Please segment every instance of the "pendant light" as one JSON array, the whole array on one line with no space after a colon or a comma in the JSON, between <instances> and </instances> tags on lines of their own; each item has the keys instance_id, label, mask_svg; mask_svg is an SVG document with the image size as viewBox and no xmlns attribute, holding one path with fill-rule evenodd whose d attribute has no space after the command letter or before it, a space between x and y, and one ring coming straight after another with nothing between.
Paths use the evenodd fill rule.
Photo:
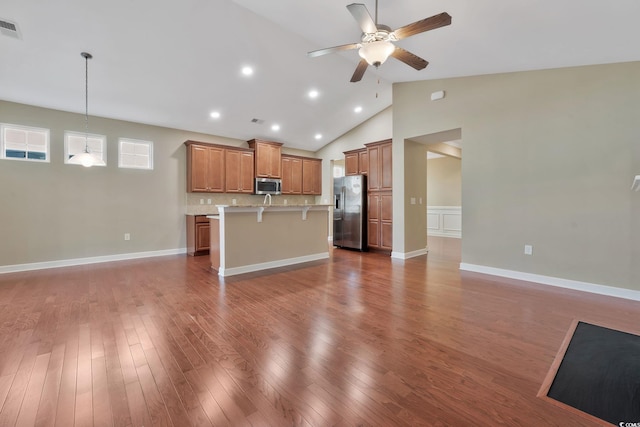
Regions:
<instances>
[{"instance_id":1,"label":"pendant light","mask_svg":"<svg viewBox=\"0 0 640 427\"><path fill-rule=\"evenodd\" d=\"M98 158L90 153L88 145L88 60L92 58L91 54L86 52L82 52L81 55L85 60L85 147L84 151L71 157L68 161L69 164L78 164L85 167L98 166L106 166L106 164L103 160Z\"/></svg>"}]
</instances>

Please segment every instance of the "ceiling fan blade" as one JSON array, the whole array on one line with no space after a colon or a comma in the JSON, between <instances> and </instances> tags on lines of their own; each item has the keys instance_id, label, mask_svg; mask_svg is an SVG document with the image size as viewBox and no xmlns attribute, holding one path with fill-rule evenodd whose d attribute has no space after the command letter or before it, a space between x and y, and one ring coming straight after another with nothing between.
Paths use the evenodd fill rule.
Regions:
<instances>
[{"instance_id":1,"label":"ceiling fan blade","mask_svg":"<svg viewBox=\"0 0 640 427\"><path fill-rule=\"evenodd\" d=\"M354 3L347 6L347 8L358 23L360 27L364 33L373 33L377 32L377 28L376 24L369 13L368 10L364 4Z\"/></svg>"},{"instance_id":2,"label":"ceiling fan blade","mask_svg":"<svg viewBox=\"0 0 640 427\"><path fill-rule=\"evenodd\" d=\"M368 64L366 60L362 59L358 64L354 73L350 81L351 82L357 82L361 80L368 66Z\"/></svg>"},{"instance_id":3,"label":"ceiling fan blade","mask_svg":"<svg viewBox=\"0 0 640 427\"><path fill-rule=\"evenodd\" d=\"M395 50L392 52L391 56L401 61L417 70L422 70L428 65L428 61L425 60L406 50L396 46Z\"/></svg>"},{"instance_id":4,"label":"ceiling fan blade","mask_svg":"<svg viewBox=\"0 0 640 427\"><path fill-rule=\"evenodd\" d=\"M306 54L310 57L315 57L323 55L340 51L355 49L361 45L358 43L353 43L349 44L326 48L309 52Z\"/></svg>"},{"instance_id":5,"label":"ceiling fan blade","mask_svg":"<svg viewBox=\"0 0 640 427\"><path fill-rule=\"evenodd\" d=\"M443 13L409 24L397 29L393 32L398 40L402 39L424 32L446 26L451 24L452 17L444 11Z\"/></svg>"}]
</instances>

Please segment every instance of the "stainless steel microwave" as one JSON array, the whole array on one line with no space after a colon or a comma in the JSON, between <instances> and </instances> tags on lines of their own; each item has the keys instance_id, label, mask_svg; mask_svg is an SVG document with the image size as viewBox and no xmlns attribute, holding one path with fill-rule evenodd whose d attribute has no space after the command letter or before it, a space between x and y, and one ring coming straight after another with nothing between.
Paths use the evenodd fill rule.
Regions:
<instances>
[{"instance_id":1,"label":"stainless steel microwave","mask_svg":"<svg viewBox=\"0 0 640 427\"><path fill-rule=\"evenodd\" d=\"M255 194L260 195L268 194L277 195L281 195L282 188L281 179L263 178L256 178L255 183Z\"/></svg>"}]
</instances>

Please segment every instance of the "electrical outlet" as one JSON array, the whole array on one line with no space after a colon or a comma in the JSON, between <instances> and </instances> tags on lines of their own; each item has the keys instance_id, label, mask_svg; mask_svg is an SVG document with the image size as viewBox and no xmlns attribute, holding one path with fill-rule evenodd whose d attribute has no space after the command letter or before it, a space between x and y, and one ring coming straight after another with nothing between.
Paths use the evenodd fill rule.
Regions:
<instances>
[{"instance_id":1,"label":"electrical outlet","mask_svg":"<svg viewBox=\"0 0 640 427\"><path fill-rule=\"evenodd\" d=\"M127 241L131 240L131 236L130 233L125 233L124 236L124 240Z\"/></svg>"},{"instance_id":2,"label":"electrical outlet","mask_svg":"<svg viewBox=\"0 0 640 427\"><path fill-rule=\"evenodd\" d=\"M203 205L204 203L204 199L200 199L200 204Z\"/></svg>"},{"instance_id":3,"label":"electrical outlet","mask_svg":"<svg viewBox=\"0 0 640 427\"><path fill-rule=\"evenodd\" d=\"M212 199L207 199L207 204L211 205L212 203Z\"/></svg>"},{"instance_id":4,"label":"electrical outlet","mask_svg":"<svg viewBox=\"0 0 640 427\"><path fill-rule=\"evenodd\" d=\"M410 198L410 203L411 205L415 205L416 203L416 199L417 198L414 197Z\"/></svg>"},{"instance_id":5,"label":"electrical outlet","mask_svg":"<svg viewBox=\"0 0 640 427\"><path fill-rule=\"evenodd\" d=\"M237 199L233 198L232 201L232 205L236 205L237 203Z\"/></svg>"},{"instance_id":6,"label":"electrical outlet","mask_svg":"<svg viewBox=\"0 0 640 427\"><path fill-rule=\"evenodd\" d=\"M288 204L288 200L286 199L284 199L284 204L287 205Z\"/></svg>"},{"instance_id":7,"label":"electrical outlet","mask_svg":"<svg viewBox=\"0 0 640 427\"><path fill-rule=\"evenodd\" d=\"M524 254L527 255L532 255L532 251L533 251L532 245L525 245L524 248Z\"/></svg>"}]
</instances>

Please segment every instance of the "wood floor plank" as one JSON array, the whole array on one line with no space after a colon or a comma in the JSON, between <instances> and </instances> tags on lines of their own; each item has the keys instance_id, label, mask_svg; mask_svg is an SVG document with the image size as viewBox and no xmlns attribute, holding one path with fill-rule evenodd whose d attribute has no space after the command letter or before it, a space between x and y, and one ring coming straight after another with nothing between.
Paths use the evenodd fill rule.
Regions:
<instances>
[{"instance_id":1,"label":"wood floor plank","mask_svg":"<svg viewBox=\"0 0 640 427\"><path fill-rule=\"evenodd\" d=\"M65 344L56 344L50 356L45 379L40 397L40 402L37 411L35 425L41 427L53 426L55 422L58 398L60 390L61 380L62 375L65 350Z\"/></svg>"},{"instance_id":2,"label":"wood floor plank","mask_svg":"<svg viewBox=\"0 0 640 427\"><path fill-rule=\"evenodd\" d=\"M25 394L15 426L26 427L33 426L35 423L42 390L46 375L51 353L47 353L37 356L35 363L32 370Z\"/></svg>"},{"instance_id":3,"label":"wood floor plank","mask_svg":"<svg viewBox=\"0 0 640 427\"><path fill-rule=\"evenodd\" d=\"M381 254L332 249L330 260L219 279L210 271L208 257L174 256L0 275L0 425L52 426L95 425L132 426L149 425L198 426L339 426L504 425L585 426L600 425L536 396L571 323L576 319L640 334L640 303L460 271L460 240L430 238L430 254L399 262Z\"/></svg>"},{"instance_id":4,"label":"wood floor plank","mask_svg":"<svg viewBox=\"0 0 640 427\"><path fill-rule=\"evenodd\" d=\"M104 357L91 358L92 366L91 370L92 378L92 407L93 411L91 415L94 426L109 426L113 425L113 417L111 407L107 374L106 362Z\"/></svg>"},{"instance_id":5,"label":"wood floor plank","mask_svg":"<svg viewBox=\"0 0 640 427\"><path fill-rule=\"evenodd\" d=\"M14 425L18 417L20 409L24 399L34 365L37 357L38 343L32 343L24 348L21 361L14 376L6 398L0 412L0 426L10 426Z\"/></svg>"}]
</instances>

